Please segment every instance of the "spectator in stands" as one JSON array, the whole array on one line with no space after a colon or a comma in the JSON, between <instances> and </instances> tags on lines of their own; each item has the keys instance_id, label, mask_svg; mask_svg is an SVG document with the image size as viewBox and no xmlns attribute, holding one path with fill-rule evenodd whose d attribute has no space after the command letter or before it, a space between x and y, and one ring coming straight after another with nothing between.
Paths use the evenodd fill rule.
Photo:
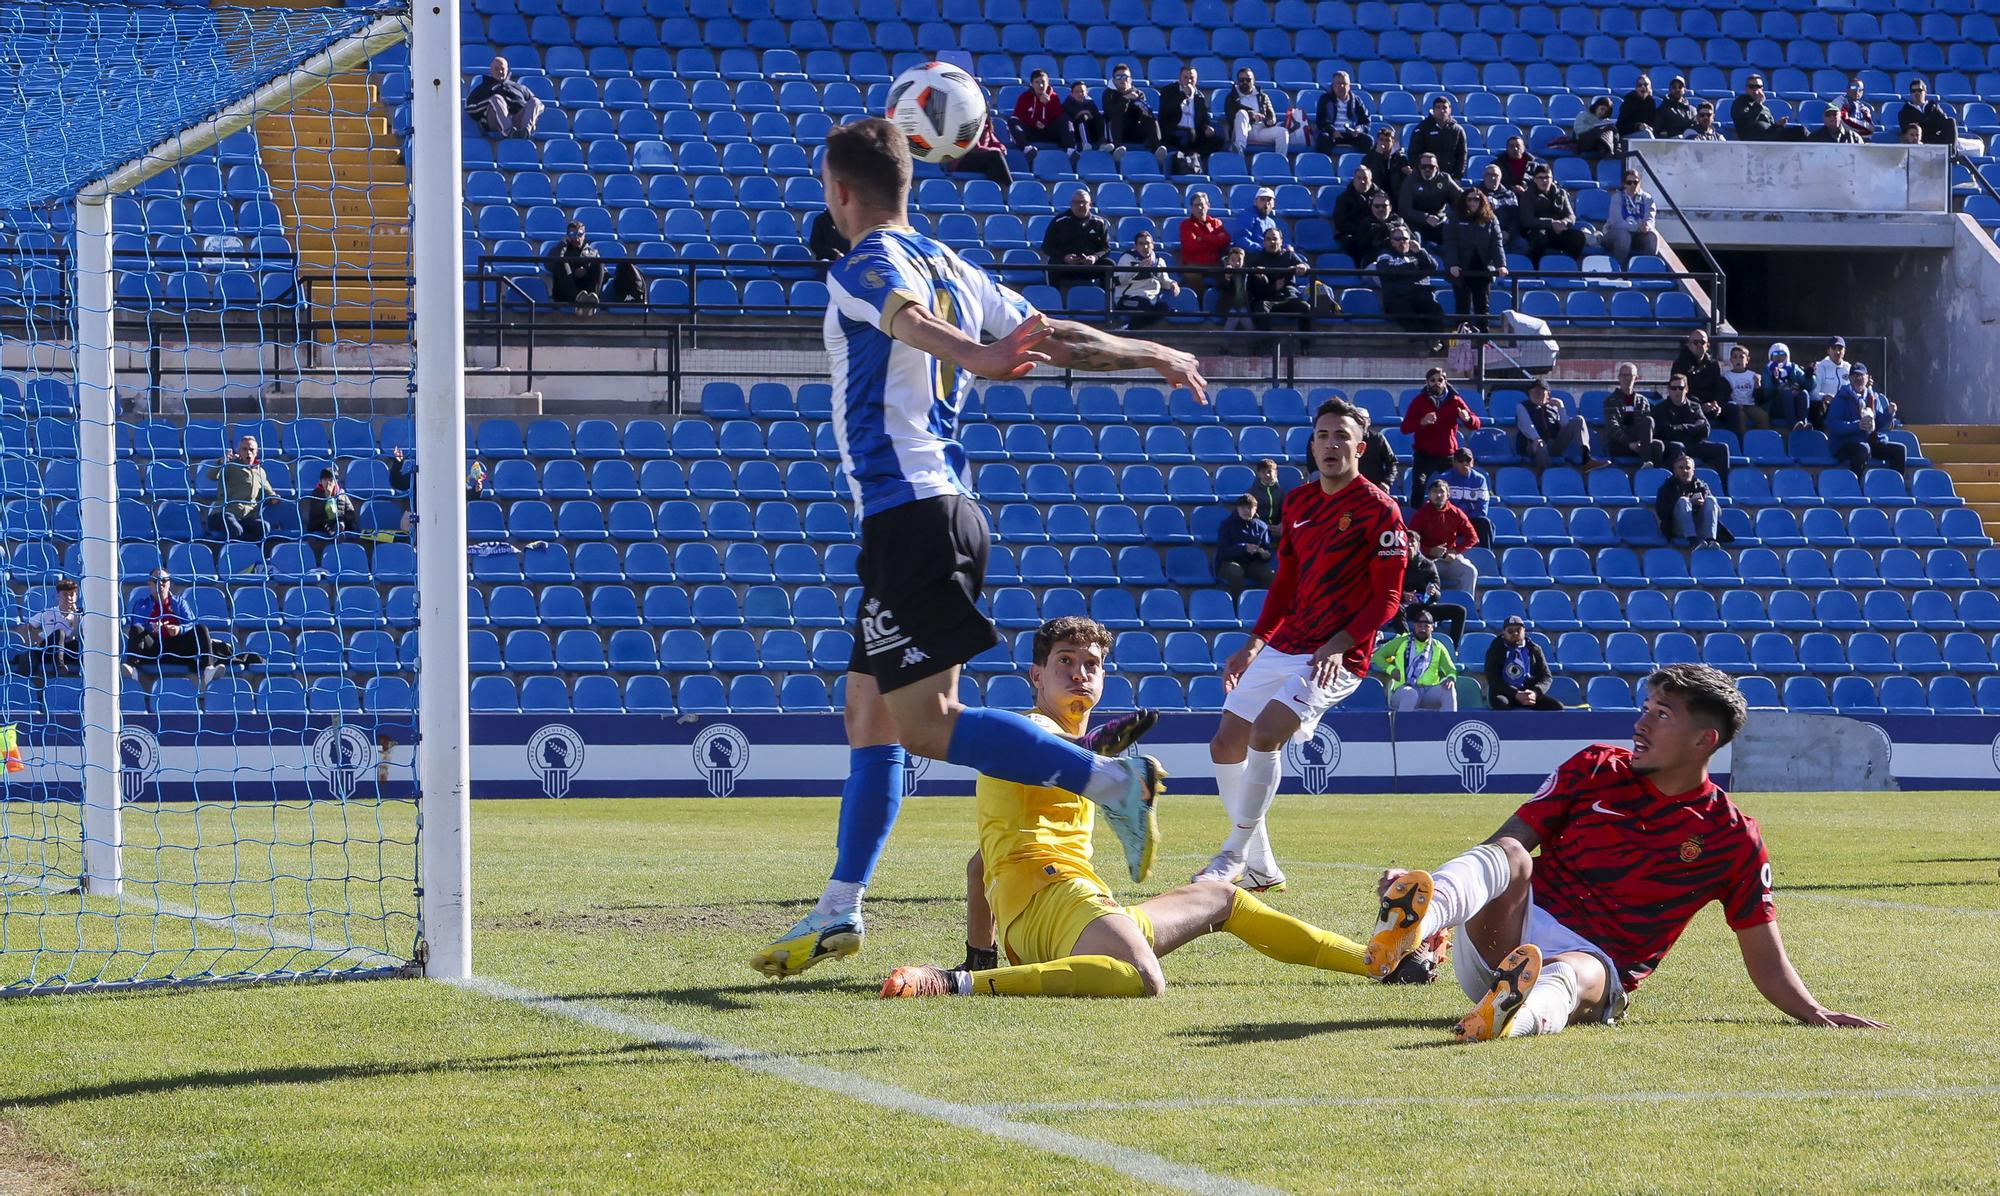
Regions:
<instances>
[{"instance_id":1,"label":"spectator in stands","mask_svg":"<svg viewBox=\"0 0 2000 1196\"><path fill-rule=\"evenodd\" d=\"M1309 297L1311 292L1305 278L1310 268L1303 257L1285 243L1283 231L1275 226L1265 231L1262 248L1248 258L1250 293L1259 330L1269 331L1280 316L1295 316L1298 332L1310 332L1313 308Z\"/></svg>"},{"instance_id":2,"label":"spectator in stands","mask_svg":"<svg viewBox=\"0 0 2000 1196\"><path fill-rule=\"evenodd\" d=\"M1896 427L1896 405L1874 388L1864 365L1855 362L1850 368L1850 380L1835 396L1827 416L1826 427L1834 455L1858 475L1864 471L1871 459L1902 473L1907 465L1906 447L1887 438L1886 433Z\"/></svg>"},{"instance_id":3,"label":"spectator in stands","mask_svg":"<svg viewBox=\"0 0 2000 1196\"><path fill-rule=\"evenodd\" d=\"M1153 233L1141 229L1135 236L1132 250L1118 259L1114 277L1115 292L1114 305L1117 311L1128 313L1127 329L1142 329L1156 324L1172 311L1172 299L1179 294L1180 284L1171 275L1163 259L1157 254Z\"/></svg>"},{"instance_id":4,"label":"spectator in stands","mask_svg":"<svg viewBox=\"0 0 2000 1196\"><path fill-rule=\"evenodd\" d=\"M1449 179L1456 180L1464 176L1467 164L1468 142L1464 127L1453 119L1451 99L1440 94L1433 100L1430 114L1417 125L1410 135L1408 151L1410 158L1420 160L1426 153L1435 155L1439 167Z\"/></svg>"},{"instance_id":5,"label":"spectator in stands","mask_svg":"<svg viewBox=\"0 0 2000 1196\"><path fill-rule=\"evenodd\" d=\"M1369 208L1365 232L1368 239L1365 255L1356 262L1371 260L1390 247L1391 239L1396 231L1410 232L1408 226L1393 212L1389 196L1379 191L1369 199Z\"/></svg>"},{"instance_id":6,"label":"spectator in stands","mask_svg":"<svg viewBox=\"0 0 2000 1196\"><path fill-rule=\"evenodd\" d=\"M1863 144L1863 137L1848 126L1839 108L1829 105L1822 112L1822 127L1812 132L1807 140L1814 142L1840 144Z\"/></svg>"},{"instance_id":7,"label":"spectator in stands","mask_svg":"<svg viewBox=\"0 0 2000 1196\"><path fill-rule=\"evenodd\" d=\"M1571 131L1572 141L1578 153L1592 160L1617 154L1620 145L1611 99L1607 96L1599 96L1574 118Z\"/></svg>"},{"instance_id":8,"label":"spectator in stands","mask_svg":"<svg viewBox=\"0 0 2000 1196\"><path fill-rule=\"evenodd\" d=\"M1607 464L1593 458L1588 427L1582 415L1567 413L1562 401L1551 393L1546 383L1538 378L1527 387L1526 401L1516 409L1516 452L1538 470L1546 470L1554 460L1567 460L1572 449L1580 452L1580 467L1587 472Z\"/></svg>"},{"instance_id":9,"label":"spectator in stands","mask_svg":"<svg viewBox=\"0 0 2000 1196\"><path fill-rule=\"evenodd\" d=\"M231 645L196 622L192 611L184 599L174 594L171 576L165 569L153 570L148 589L135 598L127 623L124 670L127 677L136 680L138 663L151 663L161 669L170 664L198 672L203 687L226 669L232 650Z\"/></svg>"},{"instance_id":10,"label":"spectator in stands","mask_svg":"<svg viewBox=\"0 0 2000 1196\"><path fill-rule=\"evenodd\" d=\"M1956 146L1958 142L1958 125L1954 116L1947 107L1928 94L1927 84L1922 79L1912 79L1908 88L1908 99L1898 112L1898 126L1905 131L1913 126L1921 128L1923 144Z\"/></svg>"},{"instance_id":11,"label":"spectator in stands","mask_svg":"<svg viewBox=\"0 0 2000 1196\"><path fill-rule=\"evenodd\" d=\"M1059 147L1066 151L1074 149L1076 144L1074 130L1065 116L1063 99L1054 92L1046 70L1036 69L1030 76L1028 89L1017 99L1010 124L1014 144L1030 156L1047 146Z\"/></svg>"},{"instance_id":12,"label":"spectator in stands","mask_svg":"<svg viewBox=\"0 0 2000 1196\"><path fill-rule=\"evenodd\" d=\"M1519 193L1527 189L1532 172L1539 160L1527 151L1524 139L1516 134L1507 138L1503 152L1495 162L1501 169L1503 180L1507 186Z\"/></svg>"},{"instance_id":13,"label":"spectator in stands","mask_svg":"<svg viewBox=\"0 0 2000 1196\"><path fill-rule=\"evenodd\" d=\"M1253 70L1243 67L1236 72L1235 83L1225 99L1223 121L1229 132L1229 143L1235 151L1248 155L1255 146L1266 145L1281 155L1290 153L1290 133L1269 94L1258 88Z\"/></svg>"},{"instance_id":14,"label":"spectator in stands","mask_svg":"<svg viewBox=\"0 0 2000 1196\"><path fill-rule=\"evenodd\" d=\"M1638 76L1633 90L1624 97L1619 106L1616 128L1619 135L1626 138L1652 138L1660 104L1655 97L1651 77L1643 73Z\"/></svg>"},{"instance_id":15,"label":"spectator in stands","mask_svg":"<svg viewBox=\"0 0 2000 1196\"><path fill-rule=\"evenodd\" d=\"M487 73L474 84L465 101L465 112L491 137L527 137L532 134L544 105L539 98L511 76L506 58L496 56L490 63Z\"/></svg>"},{"instance_id":16,"label":"spectator in stands","mask_svg":"<svg viewBox=\"0 0 2000 1196\"><path fill-rule=\"evenodd\" d=\"M1269 458L1262 458L1254 466L1254 482L1247 494L1257 503L1256 517L1270 525L1277 532L1276 539L1282 539L1282 525L1277 517L1286 493L1279 485L1278 462Z\"/></svg>"},{"instance_id":17,"label":"spectator in stands","mask_svg":"<svg viewBox=\"0 0 2000 1196\"><path fill-rule=\"evenodd\" d=\"M1913 124L1901 127L1898 138L1899 144L1915 145L1924 143L1924 132L1920 124Z\"/></svg>"},{"instance_id":18,"label":"spectator in stands","mask_svg":"<svg viewBox=\"0 0 2000 1196\"><path fill-rule=\"evenodd\" d=\"M1656 494L1655 509L1662 535L1670 542L1677 540L1686 541L1695 547L1718 543L1720 503L1705 482L1696 477L1693 457L1682 455L1674 460L1670 473Z\"/></svg>"},{"instance_id":19,"label":"spectator in stands","mask_svg":"<svg viewBox=\"0 0 2000 1196\"><path fill-rule=\"evenodd\" d=\"M1442 475L1431 479L1425 493L1426 501L1412 514L1407 530L1419 539L1423 554L1433 562L1444 587L1477 596L1478 571L1464 555L1465 551L1479 544L1479 539L1467 516L1449 501L1449 485Z\"/></svg>"},{"instance_id":20,"label":"spectator in stands","mask_svg":"<svg viewBox=\"0 0 2000 1196\"><path fill-rule=\"evenodd\" d=\"M1398 149L1395 129L1385 126L1377 132L1373 147L1364 155L1362 164L1368 168L1378 187L1386 191L1398 191L1403 179L1412 172L1411 160Z\"/></svg>"},{"instance_id":21,"label":"spectator in stands","mask_svg":"<svg viewBox=\"0 0 2000 1196\"><path fill-rule=\"evenodd\" d=\"M1420 611L1428 612L1436 622L1450 626L1452 643L1461 643L1468 612L1464 605L1441 601L1442 587L1436 567L1422 552L1420 541L1414 537L1405 537L1409 551L1398 613L1389 626L1399 631L1408 629L1410 620Z\"/></svg>"},{"instance_id":22,"label":"spectator in stands","mask_svg":"<svg viewBox=\"0 0 2000 1196\"><path fill-rule=\"evenodd\" d=\"M1332 221L1336 238L1349 258L1358 263L1372 259L1372 231L1370 217L1370 205L1375 196L1386 194L1376 187L1373 173L1365 164L1356 167L1347 187L1341 190L1333 204Z\"/></svg>"},{"instance_id":23,"label":"spectator in stands","mask_svg":"<svg viewBox=\"0 0 2000 1196\"><path fill-rule=\"evenodd\" d=\"M1667 389L1667 401L1655 410L1655 420L1659 437L1666 445L1666 462L1670 467L1677 456L1688 455L1720 474L1726 474L1729 467L1729 454L1726 446L1708 440L1712 426L1703 411L1692 399L1689 378L1676 372L1670 379Z\"/></svg>"},{"instance_id":24,"label":"spectator in stands","mask_svg":"<svg viewBox=\"0 0 2000 1196\"><path fill-rule=\"evenodd\" d=\"M1478 430L1482 424L1461 394L1450 384L1444 368L1433 366L1427 371L1425 387L1411 401L1401 421L1401 431L1413 439L1410 503L1413 507L1422 501L1431 477L1449 468L1453 456L1459 448L1458 431L1461 426L1469 430Z\"/></svg>"},{"instance_id":25,"label":"spectator in stands","mask_svg":"<svg viewBox=\"0 0 2000 1196\"><path fill-rule=\"evenodd\" d=\"M809 231L808 248L815 260L821 264L820 277L825 278L825 266L839 259L851 250L851 243L839 231L828 211L822 209L812 220Z\"/></svg>"},{"instance_id":26,"label":"spectator in stands","mask_svg":"<svg viewBox=\"0 0 2000 1196\"><path fill-rule=\"evenodd\" d=\"M1091 96L1085 81L1079 80L1072 83L1069 94L1063 103L1064 119L1072 129L1072 141L1079 148L1097 147L1108 151L1112 148L1107 138L1105 113Z\"/></svg>"},{"instance_id":27,"label":"spectator in stands","mask_svg":"<svg viewBox=\"0 0 2000 1196\"><path fill-rule=\"evenodd\" d=\"M1176 86L1161 91L1159 107L1159 119L1164 145L1177 156L1178 161L1169 161L1174 173L1202 173L1206 156L1220 148L1222 141L1211 115L1207 96L1199 89L1196 68L1190 64L1182 67Z\"/></svg>"},{"instance_id":28,"label":"spectator in stands","mask_svg":"<svg viewBox=\"0 0 2000 1196\"><path fill-rule=\"evenodd\" d=\"M1272 580L1273 541L1269 523L1258 515L1258 501L1254 495L1246 494L1237 499L1230 514L1219 524L1215 564L1216 577L1235 595L1248 586L1268 587Z\"/></svg>"},{"instance_id":29,"label":"spectator in stands","mask_svg":"<svg viewBox=\"0 0 2000 1196\"><path fill-rule=\"evenodd\" d=\"M1263 248L1268 232L1281 228L1275 213L1275 191L1267 186L1260 186L1254 193L1251 208L1240 215L1233 231L1234 243L1241 246L1253 256Z\"/></svg>"},{"instance_id":30,"label":"spectator in stands","mask_svg":"<svg viewBox=\"0 0 2000 1196\"><path fill-rule=\"evenodd\" d=\"M1789 117L1776 117L1767 104L1765 84L1761 75L1753 74L1746 80L1745 91L1734 99L1731 106L1731 123L1738 140L1753 142L1786 141L1804 141L1808 131L1791 124Z\"/></svg>"},{"instance_id":31,"label":"spectator in stands","mask_svg":"<svg viewBox=\"0 0 2000 1196\"><path fill-rule=\"evenodd\" d=\"M1252 292L1246 254L1242 246L1230 245L1223 255L1222 266L1213 285L1217 297L1215 314L1224 331L1237 331L1255 328L1255 301Z\"/></svg>"},{"instance_id":32,"label":"spectator in stands","mask_svg":"<svg viewBox=\"0 0 2000 1196\"><path fill-rule=\"evenodd\" d=\"M1396 211L1404 222L1427 243L1434 246L1442 245L1446 227L1451 219L1451 210L1458 202L1462 189L1454 177L1444 171L1437 156L1427 152L1419 155L1416 171L1403 179Z\"/></svg>"},{"instance_id":33,"label":"spectator in stands","mask_svg":"<svg viewBox=\"0 0 2000 1196\"><path fill-rule=\"evenodd\" d=\"M1490 704L1494 710L1526 710L1559 711L1563 706L1546 692L1553 677L1540 646L1528 637L1526 621L1519 615L1509 615L1505 621L1501 632L1488 649L1485 670Z\"/></svg>"},{"instance_id":34,"label":"spectator in stands","mask_svg":"<svg viewBox=\"0 0 2000 1196\"><path fill-rule=\"evenodd\" d=\"M1812 379L1812 409L1809 417L1815 425L1823 423L1825 410L1843 385L1847 384L1850 366L1845 357L1847 347L1843 336L1836 335L1828 339L1825 356L1814 365Z\"/></svg>"},{"instance_id":35,"label":"spectator in stands","mask_svg":"<svg viewBox=\"0 0 2000 1196\"><path fill-rule=\"evenodd\" d=\"M1521 224L1529 255L1539 267L1543 257L1551 252L1559 252L1579 260L1586 246L1584 234L1577 226L1576 214L1569 193L1555 182L1551 168L1544 162L1536 166L1531 177L1531 185L1521 201Z\"/></svg>"},{"instance_id":36,"label":"spectator in stands","mask_svg":"<svg viewBox=\"0 0 2000 1196\"><path fill-rule=\"evenodd\" d=\"M1335 156L1344 148L1366 153L1374 143L1369 133L1370 114L1364 100L1353 88L1348 73L1344 70L1334 72L1328 91L1320 98L1314 124L1318 139L1318 150Z\"/></svg>"},{"instance_id":37,"label":"spectator in stands","mask_svg":"<svg viewBox=\"0 0 2000 1196\"><path fill-rule=\"evenodd\" d=\"M1875 108L1865 100L1865 85L1858 75L1850 78L1843 98L1837 107L1844 126L1855 133L1865 142L1873 139L1877 131Z\"/></svg>"},{"instance_id":38,"label":"spectator in stands","mask_svg":"<svg viewBox=\"0 0 2000 1196\"><path fill-rule=\"evenodd\" d=\"M1011 186L1013 175L1006 157L1006 147L1000 139L990 109L980 134L972 147L959 157L944 163L944 170L954 174L973 174L982 176L1004 189ZM829 214L821 212L829 227L832 223Z\"/></svg>"},{"instance_id":39,"label":"spectator in stands","mask_svg":"<svg viewBox=\"0 0 2000 1196\"><path fill-rule=\"evenodd\" d=\"M1519 209L1520 194L1505 184L1503 171L1497 162L1489 162L1483 169L1481 178L1474 188L1486 195L1486 200L1500 226L1504 245L1511 250L1520 240Z\"/></svg>"},{"instance_id":40,"label":"spectator in stands","mask_svg":"<svg viewBox=\"0 0 2000 1196\"><path fill-rule=\"evenodd\" d=\"M1049 267L1049 284L1058 287L1105 282L1105 269L1111 261L1109 224L1092 210L1092 196L1086 188L1078 187L1071 195L1068 211L1052 220L1045 233L1042 250Z\"/></svg>"},{"instance_id":41,"label":"spectator in stands","mask_svg":"<svg viewBox=\"0 0 2000 1196\"><path fill-rule=\"evenodd\" d=\"M1490 289L1494 278L1507 276L1504 232L1485 192L1476 188L1456 197L1456 217L1445 228L1442 240L1443 257L1454 294L1456 313L1460 322L1485 330L1490 312Z\"/></svg>"},{"instance_id":42,"label":"spectator in stands","mask_svg":"<svg viewBox=\"0 0 2000 1196\"><path fill-rule=\"evenodd\" d=\"M1681 139L1695 141L1721 142L1727 140L1720 128L1715 125L1715 108L1711 102L1704 100L1696 109L1694 123L1682 134Z\"/></svg>"},{"instance_id":43,"label":"spectator in stands","mask_svg":"<svg viewBox=\"0 0 2000 1196\"><path fill-rule=\"evenodd\" d=\"M335 470L330 467L321 470L317 484L300 502L301 521L306 535L336 537L343 531L353 534L358 532L359 506L340 484Z\"/></svg>"},{"instance_id":44,"label":"spectator in stands","mask_svg":"<svg viewBox=\"0 0 2000 1196\"><path fill-rule=\"evenodd\" d=\"M1701 408L1705 417L1712 421L1722 419L1724 405L1730 400L1730 386L1721 376L1721 364L1710 354L1710 340L1705 330L1698 328L1689 331L1669 373L1685 375L1688 379L1690 400Z\"/></svg>"},{"instance_id":45,"label":"spectator in stands","mask_svg":"<svg viewBox=\"0 0 2000 1196\"><path fill-rule=\"evenodd\" d=\"M1813 381L1801 367L1791 361L1788 346L1782 341L1771 345L1768 351L1767 365L1762 378L1762 394L1770 425L1782 432L1806 428L1815 410L1823 407L1845 382L1837 381L1821 400L1813 392ZM1839 349L1844 354L1844 341Z\"/></svg>"},{"instance_id":46,"label":"spectator in stands","mask_svg":"<svg viewBox=\"0 0 2000 1196\"><path fill-rule=\"evenodd\" d=\"M488 480L488 472L482 461L473 460L468 467L466 492L467 500L472 501L484 497Z\"/></svg>"},{"instance_id":47,"label":"spectator in stands","mask_svg":"<svg viewBox=\"0 0 2000 1196\"><path fill-rule=\"evenodd\" d=\"M1660 405L1657 396L1637 389L1637 366L1628 360L1616 366L1616 382L1605 403L1605 420L1607 451L1611 457L1633 456L1650 465L1658 465L1664 457L1665 444L1656 437L1653 410Z\"/></svg>"},{"instance_id":48,"label":"spectator in stands","mask_svg":"<svg viewBox=\"0 0 2000 1196\"><path fill-rule=\"evenodd\" d=\"M1107 138L1115 146L1157 150L1161 143L1161 126L1145 93L1134 84L1129 64L1119 63L1114 65L1109 86L1102 93L1101 102Z\"/></svg>"},{"instance_id":49,"label":"spectator in stands","mask_svg":"<svg viewBox=\"0 0 2000 1196\"><path fill-rule=\"evenodd\" d=\"M1749 349L1741 343L1731 346L1729 365L1722 372L1723 379L1731 386L1730 400L1725 406L1725 423L1741 440L1750 428L1770 428L1770 417L1762 405L1762 379L1760 373L1751 366Z\"/></svg>"},{"instance_id":50,"label":"spectator in stands","mask_svg":"<svg viewBox=\"0 0 2000 1196\"><path fill-rule=\"evenodd\" d=\"M14 661L15 670L38 683L55 677L80 675L81 614L78 604L78 581L65 577L56 582L54 603L30 615L22 622L20 632L26 648Z\"/></svg>"},{"instance_id":51,"label":"spectator in stands","mask_svg":"<svg viewBox=\"0 0 2000 1196\"><path fill-rule=\"evenodd\" d=\"M1407 619L1409 630L1389 640L1376 650L1372 663L1388 694L1391 708L1401 713L1420 709L1451 712L1457 710L1456 693L1457 668L1448 645L1434 637L1435 617L1429 610L1418 607Z\"/></svg>"},{"instance_id":52,"label":"spectator in stands","mask_svg":"<svg viewBox=\"0 0 2000 1196\"><path fill-rule=\"evenodd\" d=\"M1221 266L1224 254L1231 245L1231 235L1220 219L1210 215L1210 201L1207 193L1197 190L1189 196L1189 215L1181 220L1179 229L1180 257L1184 282L1198 293L1205 290L1213 279L1213 268Z\"/></svg>"},{"instance_id":53,"label":"spectator in stands","mask_svg":"<svg viewBox=\"0 0 2000 1196\"><path fill-rule=\"evenodd\" d=\"M245 435L239 441L238 447L207 467L218 480L218 502L210 517L210 527L221 539L262 541L267 534L261 513L264 504L280 501L261 462L257 438Z\"/></svg>"},{"instance_id":54,"label":"spectator in stands","mask_svg":"<svg viewBox=\"0 0 2000 1196\"><path fill-rule=\"evenodd\" d=\"M1358 463L1358 470L1363 477L1387 493L1392 492L1400 464L1381 427L1370 425Z\"/></svg>"},{"instance_id":55,"label":"spectator in stands","mask_svg":"<svg viewBox=\"0 0 2000 1196\"><path fill-rule=\"evenodd\" d=\"M1443 345L1435 339L1448 327L1443 310L1431 288L1431 277L1438 269L1438 261L1407 229L1399 228L1390 233L1390 247L1376 258L1372 267L1378 279L1384 313L1406 331L1432 337L1431 350L1436 353Z\"/></svg>"},{"instance_id":56,"label":"spectator in stands","mask_svg":"<svg viewBox=\"0 0 2000 1196\"><path fill-rule=\"evenodd\" d=\"M1655 138L1671 139L1683 137L1695 124L1697 111L1694 103L1688 96L1686 78L1677 75L1670 81L1666 96L1658 102L1651 133Z\"/></svg>"},{"instance_id":57,"label":"spectator in stands","mask_svg":"<svg viewBox=\"0 0 2000 1196\"><path fill-rule=\"evenodd\" d=\"M552 299L558 304L572 304L577 315L588 316L597 310L604 281L605 269L597 250L587 240L584 227L578 220L567 223L565 235L550 248L545 259Z\"/></svg>"},{"instance_id":58,"label":"spectator in stands","mask_svg":"<svg viewBox=\"0 0 2000 1196\"><path fill-rule=\"evenodd\" d=\"M1635 167L1627 166L1623 172L1621 189L1612 196L1602 238L1604 249L1622 266L1629 265L1631 258L1641 254L1652 255L1658 252L1658 240L1655 227L1656 200L1642 188L1640 175Z\"/></svg>"},{"instance_id":59,"label":"spectator in stands","mask_svg":"<svg viewBox=\"0 0 2000 1196\"><path fill-rule=\"evenodd\" d=\"M1491 493L1486 475L1476 469L1474 455L1469 448L1461 446L1452 455L1452 468L1439 475L1445 481L1452 504L1465 514L1482 544L1492 545L1493 531L1488 513L1491 500Z\"/></svg>"}]
</instances>

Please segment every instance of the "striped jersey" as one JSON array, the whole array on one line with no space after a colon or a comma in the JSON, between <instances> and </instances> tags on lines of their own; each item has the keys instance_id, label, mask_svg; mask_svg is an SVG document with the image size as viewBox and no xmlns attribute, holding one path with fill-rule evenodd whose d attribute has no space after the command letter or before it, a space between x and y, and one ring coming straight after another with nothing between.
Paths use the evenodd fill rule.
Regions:
<instances>
[{"instance_id":1,"label":"striped jersey","mask_svg":"<svg viewBox=\"0 0 2000 1196\"><path fill-rule=\"evenodd\" d=\"M1697 912L1710 901L1721 902L1726 923L1735 931L1774 921L1770 864L1758 825L1709 780L1688 794L1663 795L1648 778L1633 773L1629 749L1593 744L1564 763L1517 813L1542 842L1533 877L1533 901L1563 924L1604 950L1616 964L1628 993L1651 974Z\"/></svg>"},{"instance_id":2,"label":"striped jersey","mask_svg":"<svg viewBox=\"0 0 2000 1196\"><path fill-rule=\"evenodd\" d=\"M1406 534L1397 503L1374 484L1357 476L1336 493L1327 495L1316 478L1287 494L1276 518L1282 525L1277 571L1254 630L1276 652L1311 655L1342 630L1348 631L1354 644L1343 656L1344 667L1356 676L1366 676L1378 631L1398 609L1407 557Z\"/></svg>"},{"instance_id":3,"label":"striped jersey","mask_svg":"<svg viewBox=\"0 0 2000 1196\"><path fill-rule=\"evenodd\" d=\"M827 273L829 299L823 332L832 372L832 420L842 466L862 518L920 499L971 492L964 479L966 456L956 437L959 419L972 376L890 336L892 321L905 305L915 304L977 341L1003 337L1033 315L1033 309L1018 295L960 259L954 251L907 226L880 226L863 235Z\"/></svg>"}]
</instances>

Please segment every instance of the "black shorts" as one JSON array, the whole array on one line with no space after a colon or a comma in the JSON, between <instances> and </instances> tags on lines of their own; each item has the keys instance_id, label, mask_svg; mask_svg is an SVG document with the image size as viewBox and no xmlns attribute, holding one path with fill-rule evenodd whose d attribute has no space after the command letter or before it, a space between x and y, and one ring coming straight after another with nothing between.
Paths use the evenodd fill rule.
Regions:
<instances>
[{"instance_id":1,"label":"black shorts","mask_svg":"<svg viewBox=\"0 0 2000 1196\"><path fill-rule=\"evenodd\" d=\"M880 691L887 693L960 665L1001 641L994 625L976 607L987 565L990 535L985 517L975 500L958 494L914 500L862 520L858 565L862 597L849 671L875 676Z\"/></svg>"}]
</instances>

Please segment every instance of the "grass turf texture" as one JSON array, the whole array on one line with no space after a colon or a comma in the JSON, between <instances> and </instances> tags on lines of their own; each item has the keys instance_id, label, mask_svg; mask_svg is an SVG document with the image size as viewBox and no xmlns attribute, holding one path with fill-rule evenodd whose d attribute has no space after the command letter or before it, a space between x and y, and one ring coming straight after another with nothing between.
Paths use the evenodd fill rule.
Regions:
<instances>
[{"instance_id":1,"label":"grass turf texture","mask_svg":"<svg viewBox=\"0 0 2000 1196\"><path fill-rule=\"evenodd\" d=\"M959 957L971 806L959 798L909 802L871 898L868 951L790 982L763 981L743 964L817 892L831 855L834 801L482 802L475 807L476 955L482 975L901 1087L1288 1191L1485 1190L1502 1174L1515 1186L1606 1192L1992 1191L2000 1171L2000 1045L1989 1031L2000 996L2000 891L1992 794L1745 796L1771 844L1781 924L1796 964L1822 1002L1891 1021L1889 1032L1811 1030L1788 1023L1751 988L1717 909L1705 910L1617 1028L1577 1028L1553 1040L1454 1046L1445 1030L1468 1004L1448 977L1417 990L1279 966L1221 935L1169 957L1167 996L1155 1002L978 999L880 1003L873 992L891 965ZM1131 1177L428 982L382 982L0 1001L0 1110L44 1165L72 1164L90 1188L144 1192L935 1190L1149 1191ZM1293 886L1273 904L1358 938L1372 924L1374 871L1387 862L1431 866L1491 832L1517 798L1285 797L1275 809L1274 837ZM1168 798L1159 888L1197 867L1224 829L1213 798Z\"/></svg>"}]
</instances>

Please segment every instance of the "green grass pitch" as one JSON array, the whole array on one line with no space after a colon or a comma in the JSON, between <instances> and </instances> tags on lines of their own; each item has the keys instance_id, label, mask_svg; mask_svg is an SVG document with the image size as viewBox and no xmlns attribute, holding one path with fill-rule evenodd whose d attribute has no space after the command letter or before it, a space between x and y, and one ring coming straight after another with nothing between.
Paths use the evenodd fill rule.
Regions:
<instances>
[{"instance_id":1,"label":"green grass pitch","mask_svg":"<svg viewBox=\"0 0 2000 1196\"><path fill-rule=\"evenodd\" d=\"M961 949L963 862L972 840L968 799L910 801L871 895L867 952L789 983L762 980L743 961L816 894L831 858L836 803L829 800L490 802L475 806L476 966L484 977L564 998L594 1026L473 991L413 980L0 1001L0 1188L7 1187L9 1143L77 1191L257 1193L818 1191L1147 1192L1189 1186L1221 1191L1968 1192L2000 1189L2000 807L1991 793L1740 796L1762 824L1773 855L1780 923L1798 969L1823 1003L1890 1021L1887 1032L1811 1030L1788 1023L1753 992L1716 908L1705 910L1617 1028L1576 1028L1555 1039L1457 1047L1445 1030L1468 1004L1451 980L1403 990L1276 964L1220 935L1167 959L1168 993L1156 1002L985 1000L877 1002L879 979L897 962L955 962ZM1272 904L1358 938L1373 921L1373 872L1388 862L1431 866L1487 834L1517 802L1513 797L1287 797L1274 808L1273 835L1293 885ZM1224 828L1214 798L1176 797L1164 803L1165 846L1152 892L1203 862ZM994 1126L1060 1131L1082 1151L1057 1152L997 1135ZM794 1062L692 1052L665 1027ZM856 1098L856 1092L913 1094L900 1110ZM918 1112L942 1101L975 1114L956 1122Z\"/></svg>"}]
</instances>

